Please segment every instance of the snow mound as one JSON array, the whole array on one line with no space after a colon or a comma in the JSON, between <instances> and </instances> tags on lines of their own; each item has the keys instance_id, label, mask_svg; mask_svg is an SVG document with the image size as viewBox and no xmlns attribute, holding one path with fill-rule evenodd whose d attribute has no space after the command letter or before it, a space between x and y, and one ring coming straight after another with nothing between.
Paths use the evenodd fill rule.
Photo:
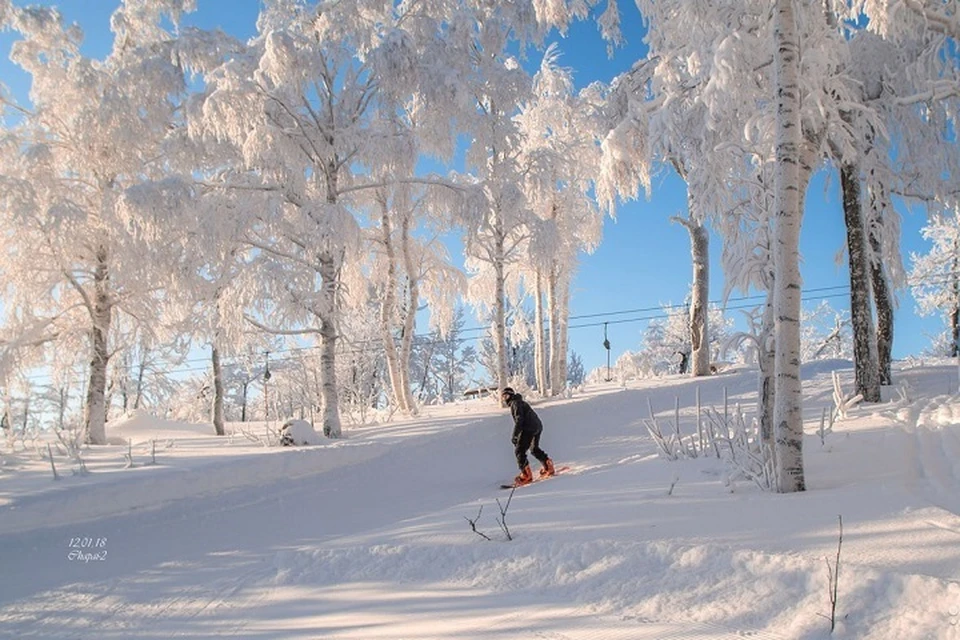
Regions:
<instances>
[{"instance_id":1,"label":"snow mound","mask_svg":"<svg viewBox=\"0 0 960 640\"><path fill-rule=\"evenodd\" d=\"M107 423L106 428L110 441L120 438L125 442L130 439L134 444L155 439L166 439L190 437L205 437L214 435L214 427L210 424L192 423L169 420L155 416L143 411L136 410L125 414Z\"/></svg>"},{"instance_id":2,"label":"snow mound","mask_svg":"<svg viewBox=\"0 0 960 640\"><path fill-rule=\"evenodd\" d=\"M279 443L283 446L297 446L318 445L323 443L323 437L315 431L311 423L305 420L291 419L284 423L280 432L281 438Z\"/></svg>"}]
</instances>

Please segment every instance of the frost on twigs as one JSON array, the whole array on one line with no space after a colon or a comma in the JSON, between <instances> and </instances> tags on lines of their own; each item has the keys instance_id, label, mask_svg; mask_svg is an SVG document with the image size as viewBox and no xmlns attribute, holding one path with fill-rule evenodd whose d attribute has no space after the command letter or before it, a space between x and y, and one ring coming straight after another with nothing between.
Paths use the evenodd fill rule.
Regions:
<instances>
[{"instance_id":1,"label":"frost on twigs","mask_svg":"<svg viewBox=\"0 0 960 640\"><path fill-rule=\"evenodd\" d=\"M738 403L731 410L725 392L722 410L700 405L698 392L696 424L687 435L682 431L678 397L675 403L673 420L657 418L648 399L649 417L642 420L657 448L660 456L671 461L713 455L723 460L729 469L726 485L732 489L734 481L741 478L751 481L763 490L775 489L772 454L762 444L757 420L748 418ZM678 478L674 479L667 493L671 494Z\"/></svg>"},{"instance_id":2,"label":"frost on twigs","mask_svg":"<svg viewBox=\"0 0 960 640\"><path fill-rule=\"evenodd\" d=\"M711 408L704 409L711 441L717 446L722 458L730 469L728 486L732 489L735 479L742 478L751 481L764 491L774 490L776 486L772 453L762 442L758 423L756 419L748 419L738 403L731 414L725 411L722 415Z\"/></svg>"},{"instance_id":3,"label":"frost on twigs","mask_svg":"<svg viewBox=\"0 0 960 640\"><path fill-rule=\"evenodd\" d=\"M655 416L651 403L648 397L648 409L649 417L641 420L657 446L659 455L667 460L677 460L683 458L696 458L703 448L698 448L694 435L684 436L681 432L679 410L679 398L676 399L674 420L661 420Z\"/></svg>"},{"instance_id":4,"label":"frost on twigs","mask_svg":"<svg viewBox=\"0 0 960 640\"><path fill-rule=\"evenodd\" d=\"M273 429L267 422L264 426L262 435L246 429L241 428L240 433L248 440L264 447L274 447L280 445L280 436L277 430Z\"/></svg>"},{"instance_id":5,"label":"frost on twigs","mask_svg":"<svg viewBox=\"0 0 960 640\"><path fill-rule=\"evenodd\" d=\"M74 465L72 471L73 475L85 476L89 473L82 455L83 451L84 441L86 434L84 429L79 427L55 427L54 432L57 439L56 447L59 453L68 457Z\"/></svg>"},{"instance_id":6,"label":"frost on twigs","mask_svg":"<svg viewBox=\"0 0 960 640\"><path fill-rule=\"evenodd\" d=\"M846 395L841 386L838 373L835 370L832 374L833 384L834 420L847 418L851 410L857 407L864 397L860 394L855 394Z\"/></svg>"}]
</instances>

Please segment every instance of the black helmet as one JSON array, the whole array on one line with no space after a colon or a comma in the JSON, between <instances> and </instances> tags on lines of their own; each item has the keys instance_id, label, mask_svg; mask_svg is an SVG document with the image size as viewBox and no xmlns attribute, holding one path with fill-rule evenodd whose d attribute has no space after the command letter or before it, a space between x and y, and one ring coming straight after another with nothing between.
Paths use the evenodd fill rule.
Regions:
<instances>
[{"instance_id":1,"label":"black helmet","mask_svg":"<svg viewBox=\"0 0 960 640\"><path fill-rule=\"evenodd\" d=\"M507 402L514 394L515 396L515 391L510 387L505 387L501 392L501 398Z\"/></svg>"}]
</instances>

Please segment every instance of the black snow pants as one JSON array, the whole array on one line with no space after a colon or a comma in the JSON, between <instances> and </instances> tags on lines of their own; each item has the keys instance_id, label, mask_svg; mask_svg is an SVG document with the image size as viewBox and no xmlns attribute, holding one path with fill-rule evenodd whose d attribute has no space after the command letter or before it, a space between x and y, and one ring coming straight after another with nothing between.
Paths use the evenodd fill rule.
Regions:
<instances>
[{"instance_id":1,"label":"black snow pants","mask_svg":"<svg viewBox=\"0 0 960 640\"><path fill-rule=\"evenodd\" d=\"M542 433L542 428L535 431L522 431L515 446L515 453L518 465L521 471L530 464L526 455L528 450L540 463L545 463L549 456L539 447L540 438Z\"/></svg>"}]
</instances>

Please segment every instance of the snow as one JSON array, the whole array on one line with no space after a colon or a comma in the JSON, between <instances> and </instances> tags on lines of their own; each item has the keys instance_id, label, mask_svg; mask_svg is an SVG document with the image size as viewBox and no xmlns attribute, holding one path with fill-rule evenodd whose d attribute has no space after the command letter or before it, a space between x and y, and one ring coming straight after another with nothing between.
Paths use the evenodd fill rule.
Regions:
<instances>
[{"instance_id":1,"label":"snow","mask_svg":"<svg viewBox=\"0 0 960 640\"><path fill-rule=\"evenodd\" d=\"M168 422L141 414L108 424L107 435L130 438L134 465L126 469L124 444L97 447L85 455L88 475L73 475L68 459L56 457L62 480L53 482L48 463L31 450L4 453L0 474L0 638L203 638L470 639L829 638L827 562L836 557L839 515L843 528L836 638L960 638L960 402L955 364L900 363L882 404L860 406L834 425L823 446L817 434L822 408L831 402L833 370L849 391L853 373L849 361L803 367L807 492L785 495L763 493L712 458L668 462L660 458L642 423L648 399L662 418L672 417L676 396L684 418L691 418L698 386L704 405L752 401L756 373L739 366L704 380L670 377L629 384L590 387L570 398L534 404L546 424L542 447L570 471L516 491L505 514L509 542L497 521L510 493L496 487L514 475L509 415L487 399L426 408L418 418L344 431L344 438L309 447L267 447L254 440L271 425L231 424L233 435L216 438L212 426ZM472 533L467 518L491 541Z\"/></svg>"},{"instance_id":2,"label":"snow","mask_svg":"<svg viewBox=\"0 0 960 640\"><path fill-rule=\"evenodd\" d=\"M280 432L281 440L281 444L285 446L300 446L317 445L323 443L323 437L315 431L312 424L305 420L299 420L293 419L285 422Z\"/></svg>"}]
</instances>

